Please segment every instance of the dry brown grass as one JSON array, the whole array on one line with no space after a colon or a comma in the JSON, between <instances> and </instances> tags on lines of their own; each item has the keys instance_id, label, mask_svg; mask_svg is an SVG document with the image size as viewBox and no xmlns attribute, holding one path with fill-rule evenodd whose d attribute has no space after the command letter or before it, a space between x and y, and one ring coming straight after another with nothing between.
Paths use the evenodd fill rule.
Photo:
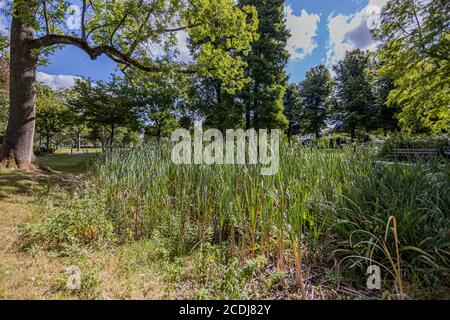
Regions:
<instances>
[{"instance_id":1,"label":"dry brown grass","mask_svg":"<svg viewBox=\"0 0 450 320\"><path fill-rule=\"evenodd\" d=\"M80 177L72 174L46 174L38 172L25 173L12 170L0 170L0 299L71 299L75 298L88 299L96 298L103 299L161 299L168 298L166 285L153 264L142 264L129 270L133 261L126 261L138 253L130 251L129 247L121 246L102 251L88 250L76 257L63 257L41 250L23 252L17 242L17 228L22 223L41 219L47 213L41 199L51 193L51 197L64 199L63 190L73 187L73 182L79 181ZM65 289L65 269L72 264L80 264L81 271L88 273L93 283L89 284L88 292L71 292Z\"/></svg>"},{"instance_id":2,"label":"dry brown grass","mask_svg":"<svg viewBox=\"0 0 450 320\"><path fill-rule=\"evenodd\" d=\"M53 278L61 271L61 265L59 259L51 259L44 254L32 255L22 252L17 248L16 241L16 229L19 224L29 219L36 215L42 214L42 208L35 205L35 201L31 195L41 187L40 182L43 177L40 173L19 173L4 170L0 172L0 180L2 183L0 186L0 298L7 299L23 299L46 298L50 288L48 284L50 283L49 279Z\"/></svg>"}]
</instances>

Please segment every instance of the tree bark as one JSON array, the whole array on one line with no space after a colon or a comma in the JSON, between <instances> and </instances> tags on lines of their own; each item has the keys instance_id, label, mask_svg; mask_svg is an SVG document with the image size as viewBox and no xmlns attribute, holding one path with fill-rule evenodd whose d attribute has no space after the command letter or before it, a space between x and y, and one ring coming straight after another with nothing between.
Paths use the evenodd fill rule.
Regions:
<instances>
[{"instance_id":1,"label":"tree bark","mask_svg":"<svg viewBox=\"0 0 450 320\"><path fill-rule=\"evenodd\" d=\"M114 150L113 149L113 145L115 136L115 126L113 126L115 125L111 126L110 144L110 151Z\"/></svg>"},{"instance_id":2,"label":"tree bark","mask_svg":"<svg viewBox=\"0 0 450 320\"><path fill-rule=\"evenodd\" d=\"M79 152L81 148L81 131L79 131L81 130L77 131L77 135L76 139L77 143L77 151Z\"/></svg>"},{"instance_id":3,"label":"tree bark","mask_svg":"<svg viewBox=\"0 0 450 320\"><path fill-rule=\"evenodd\" d=\"M7 128L0 153L0 166L4 166L12 168L31 169L38 165L37 160L33 153L33 144L35 129L35 123L36 71L38 59L37 54L33 54L32 50L26 48L25 43L31 40L33 35L33 29L25 24L13 15L12 19L10 49L10 96L9 119Z\"/></svg>"},{"instance_id":4,"label":"tree bark","mask_svg":"<svg viewBox=\"0 0 450 320\"><path fill-rule=\"evenodd\" d=\"M351 137L352 141L354 141L356 137L356 129L353 125L351 128Z\"/></svg>"},{"instance_id":5,"label":"tree bark","mask_svg":"<svg viewBox=\"0 0 450 320\"><path fill-rule=\"evenodd\" d=\"M50 136L49 131L47 131L46 136L46 147L48 151L50 148Z\"/></svg>"}]
</instances>

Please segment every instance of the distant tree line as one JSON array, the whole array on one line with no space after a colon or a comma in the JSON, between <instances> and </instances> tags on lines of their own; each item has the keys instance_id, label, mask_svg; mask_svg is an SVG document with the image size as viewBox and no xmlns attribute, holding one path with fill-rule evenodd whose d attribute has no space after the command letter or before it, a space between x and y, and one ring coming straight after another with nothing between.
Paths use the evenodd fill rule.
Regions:
<instances>
[{"instance_id":1,"label":"distant tree line","mask_svg":"<svg viewBox=\"0 0 450 320\"><path fill-rule=\"evenodd\" d=\"M388 2L382 13L380 27L373 32L373 36L380 44L378 51L370 53L358 49L347 53L344 59L329 69L322 64L307 71L304 81L289 84L285 69L289 57L286 47L289 31L285 25L284 0L240 0L238 4L242 9L249 4L253 5L258 13L258 35L248 52L235 51L227 43L230 39L219 37L212 39L205 33L188 44L194 59L199 59L199 49L202 43L210 42L215 46L222 47L235 63L240 62L244 75L243 86L233 86L208 73L180 73L174 72L144 73L132 68L122 68L120 76L115 75L108 81L94 82L88 79L79 79L72 89L56 92L42 85L37 86L36 143L41 146L56 147L63 141L70 140L76 149L80 149L83 140L107 149L119 145L129 145L139 143L146 139L162 140L178 127L192 128L194 120L201 120L204 126L224 130L230 128L278 128L284 130L289 139L298 134L318 138L332 128L345 133L354 139L361 133L374 132L382 134L401 130L413 133L448 133L450 129L450 64L448 60L450 45L448 17L450 12L450 2L441 0L429 2L405 0ZM8 66L5 58L0 61L0 135L4 132L7 116Z\"/></svg>"}]
</instances>

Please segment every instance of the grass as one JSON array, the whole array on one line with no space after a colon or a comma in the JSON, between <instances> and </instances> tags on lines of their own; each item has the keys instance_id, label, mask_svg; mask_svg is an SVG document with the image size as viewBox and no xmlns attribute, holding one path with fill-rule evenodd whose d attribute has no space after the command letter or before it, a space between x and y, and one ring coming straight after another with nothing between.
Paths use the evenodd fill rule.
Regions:
<instances>
[{"instance_id":1,"label":"grass","mask_svg":"<svg viewBox=\"0 0 450 320\"><path fill-rule=\"evenodd\" d=\"M34 192L33 196L40 208L45 208L45 214L21 222L17 242L21 251L28 255L49 256L60 265L79 265L83 271L85 287L79 292L68 292L64 285L64 276L47 276L50 296L85 298L190 298L194 299L315 298L379 297L392 298L448 297L449 235L448 231L450 206L450 169L438 163L420 162L406 166L375 161L376 151L370 148L345 149L339 152L328 152L314 148L290 148L283 144L279 174L271 177L262 177L257 166L176 166L170 160L170 148L159 149L149 146L139 149L113 152L86 158L44 158L44 162L59 171L80 172L88 167L87 179L75 179L71 185L43 182L50 195L46 197ZM376 264L382 267L383 291L370 292L365 289L366 269L369 264Z\"/></svg>"},{"instance_id":2,"label":"grass","mask_svg":"<svg viewBox=\"0 0 450 320\"><path fill-rule=\"evenodd\" d=\"M85 172L90 159L94 158L96 155L92 154L66 155L55 154L55 155L40 157L39 160L45 165L57 172L62 172L66 173L79 174Z\"/></svg>"},{"instance_id":3,"label":"grass","mask_svg":"<svg viewBox=\"0 0 450 320\"><path fill-rule=\"evenodd\" d=\"M80 154L84 154L101 153L103 149L99 148L90 147L88 148L81 148L78 152L76 148L61 147L57 149L54 154L59 155L63 155Z\"/></svg>"},{"instance_id":4,"label":"grass","mask_svg":"<svg viewBox=\"0 0 450 320\"><path fill-rule=\"evenodd\" d=\"M95 204L82 192L83 184L78 173L87 163L82 164L78 156L40 159L47 165L52 165L53 173L25 173L9 170L0 171L0 286L0 298L8 299L176 299L247 298L258 294L268 298L275 296L268 288L279 284L282 278L278 272L265 272L257 259L246 264L243 270L240 264L229 264L221 248L205 246L203 251L196 251L183 255L175 254L172 239L156 233L151 237L120 244L115 242L111 234L101 240L92 226L103 230L97 215L103 208L94 208ZM66 268L73 265L80 267L82 288L78 291L68 290L66 286L67 277ZM259 278L258 290L254 290L253 270ZM83 160L90 161L90 157Z\"/></svg>"}]
</instances>

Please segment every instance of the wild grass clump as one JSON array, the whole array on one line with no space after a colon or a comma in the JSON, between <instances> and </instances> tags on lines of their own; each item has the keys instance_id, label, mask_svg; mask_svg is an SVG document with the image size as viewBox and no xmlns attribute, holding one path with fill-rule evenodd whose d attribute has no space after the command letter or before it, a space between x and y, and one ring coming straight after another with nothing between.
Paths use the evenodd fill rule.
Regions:
<instances>
[{"instance_id":1,"label":"wild grass clump","mask_svg":"<svg viewBox=\"0 0 450 320\"><path fill-rule=\"evenodd\" d=\"M449 283L444 283L450 262L449 252L450 236L448 226L450 222L450 171L448 167L443 167L436 163L409 165L363 162L358 164L354 170L347 171L345 178L348 182L341 185L339 200L334 205L336 217L331 229L341 242L336 243L336 247L342 248L335 251L336 256L343 258L342 262L347 268L359 269L359 274L365 274L368 262L372 260L382 268L388 279L393 279L398 291L403 284L402 279L419 288L431 288L441 289Z\"/></svg>"},{"instance_id":2,"label":"wild grass clump","mask_svg":"<svg viewBox=\"0 0 450 320\"><path fill-rule=\"evenodd\" d=\"M84 247L90 247L101 248L114 240L113 225L111 221L105 216L105 206L91 194L76 198L72 201L67 203L64 207L56 206L51 202L47 203L48 211L45 217L37 222L31 222L24 224L19 227L19 243L23 250L31 249L36 246L49 251L53 251L64 255L69 254Z\"/></svg>"},{"instance_id":3,"label":"wild grass clump","mask_svg":"<svg viewBox=\"0 0 450 320\"><path fill-rule=\"evenodd\" d=\"M170 146L145 146L139 149L108 153L97 159L91 169L92 193L103 204L107 221L111 223L118 238L123 241L151 237L156 231L171 239L171 250L179 254L211 244L228 247L228 255L243 263L261 255L281 270L291 267L295 268L298 287L302 289L304 280L302 266L333 258L343 275L356 286L366 287L365 268L371 264L381 265L387 290L396 291L401 297L408 288L430 288L437 290L449 285L445 281L449 266L450 180L450 169L437 163L417 163L412 165L386 164L375 161L376 156L372 150L354 146L337 151L303 147L291 147L283 143L280 152L280 170L275 176L260 176L260 166L230 165L174 165L170 159Z\"/></svg>"}]
</instances>

